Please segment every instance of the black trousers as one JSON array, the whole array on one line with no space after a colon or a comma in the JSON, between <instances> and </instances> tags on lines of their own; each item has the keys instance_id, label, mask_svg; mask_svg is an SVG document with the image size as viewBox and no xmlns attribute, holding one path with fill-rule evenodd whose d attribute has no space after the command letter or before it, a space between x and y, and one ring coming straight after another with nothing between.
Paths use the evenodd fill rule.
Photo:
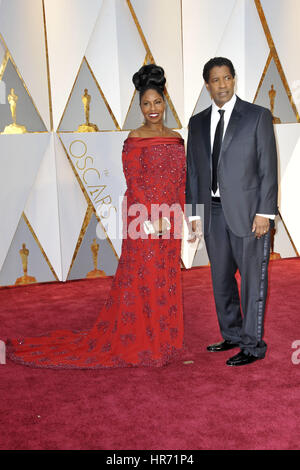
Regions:
<instances>
[{"instance_id":1,"label":"black trousers","mask_svg":"<svg viewBox=\"0 0 300 470\"><path fill-rule=\"evenodd\" d=\"M206 246L211 266L211 271L214 295L220 330L224 339L238 344L245 353L254 355L258 357L265 357L267 346L263 339L263 325L268 283L268 266L270 251L270 231L258 240L254 233L248 237L238 237L230 231L224 216L221 203L212 201L211 218L211 225L209 235L205 237ZM240 296L235 275L238 269L241 277L241 287Z\"/></svg>"}]
</instances>

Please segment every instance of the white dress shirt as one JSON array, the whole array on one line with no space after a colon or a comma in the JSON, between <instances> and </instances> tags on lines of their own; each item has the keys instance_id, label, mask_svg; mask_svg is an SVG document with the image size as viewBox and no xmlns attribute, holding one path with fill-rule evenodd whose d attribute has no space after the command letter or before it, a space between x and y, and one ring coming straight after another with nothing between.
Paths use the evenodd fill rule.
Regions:
<instances>
[{"instance_id":1,"label":"white dress shirt","mask_svg":"<svg viewBox=\"0 0 300 470\"><path fill-rule=\"evenodd\" d=\"M233 97L220 108L217 106L213 100L212 101L211 121L210 130L211 150L212 152L213 147L215 134L216 130L220 117L219 109L225 110L224 117L224 125L223 138L224 138L231 115L236 102L236 96L234 93ZM215 194L212 190L212 196L216 197L220 197L219 189L218 186Z\"/></svg>"},{"instance_id":2,"label":"white dress shirt","mask_svg":"<svg viewBox=\"0 0 300 470\"><path fill-rule=\"evenodd\" d=\"M223 139L225 134L233 109L236 103L237 96L234 94L230 100L224 104L220 109L212 99L211 123L210 128L210 133L211 149L213 149L214 139L216 130L220 117L219 109L225 110L224 117L224 124ZM275 219L275 215L263 214L256 214L270 219ZM217 187L216 193L211 193L213 197L220 197L219 188ZM190 221L200 218L195 216L189 218Z\"/></svg>"}]
</instances>

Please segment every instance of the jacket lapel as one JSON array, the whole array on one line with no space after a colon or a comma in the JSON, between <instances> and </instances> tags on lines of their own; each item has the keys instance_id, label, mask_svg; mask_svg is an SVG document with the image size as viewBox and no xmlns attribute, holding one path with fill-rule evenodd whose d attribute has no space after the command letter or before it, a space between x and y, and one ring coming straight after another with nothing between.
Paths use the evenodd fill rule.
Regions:
<instances>
[{"instance_id":1,"label":"jacket lapel","mask_svg":"<svg viewBox=\"0 0 300 470\"><path fill-rule=\"evenodd\" d=\"M202 135L206 152L207 153L207 157L210 161L211 155L211 143L210 134L211 114L211 109L212 111L211 105L207 110L207 112L204 117L203 115Z\"/></svg>"},{"instance_id":2,"label":"jacket lapel","mask_svg":"<svg viewBox=\"0 0 300 470\"><path fill-rule=\"evenodd\" d=\"M220 158L222 154L224 152L225 152L228 147L229 146L238 125L242 116L240 108L241 108L242 101L237 97L237 100L232 112L226 131L223 141L221 149L221 153Z\"/></svg>"},{"instance_id":3,"label":"jacket lapel","mask_svg":"<svg viewBox=\"0 0 300 470\"><path fill-rule=\"evenodd\" d=\"M224 137L222 145L221 150L219 161L220 162L222 155L226 150L230 144L242 116L243 105L243 101L237 96L237 100L231 115ZM208 107L203 114L201 128L202 132L199 136L204 143L204 147L208 159L211 163L211 138L210 134L211 118L212 106ZM197 146L198 151L202 146Z\"/></svg>"}]
</instances>

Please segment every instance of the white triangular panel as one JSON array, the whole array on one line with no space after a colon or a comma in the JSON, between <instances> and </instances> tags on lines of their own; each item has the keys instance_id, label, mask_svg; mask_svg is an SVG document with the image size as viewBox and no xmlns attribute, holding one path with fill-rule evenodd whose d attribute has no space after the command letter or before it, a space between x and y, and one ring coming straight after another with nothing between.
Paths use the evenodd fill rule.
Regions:
<instances>
[{"instance_id":1,"label":"white triangular panel","mask_svg":"<svg viewBox=\"0 0 300 470\"><path fill-rule=\"evenodd\" d=\"M236 71L236 92L243 99L253 101L257 87L265 65L269 52L268 46L255 4L246 0L233 0L229 2L211 2L195 0L191 9L191 0L183 0L183 35L184 57L185 114L186 122L195 109L196 103L203 109L199 100L200 94L203 84L202 72L204 64L211 58L217 56L227 57L232 61Z\"/></svg>"},{"instance_id":2,"label":"white triangular panel","mask_svg":"<svg viewBox=\"0 0 300 470\"><path fill-rule=\"evenodd\" d=\"M65 281L67 277L72 260L87 208L87 203L64 149L56 133L54 139L55 153L55 157L57 173L57 180L58 202L60 230L61 246L62 280Z\"/></svg>"},{"instance_id":3,"label":"white triangular panel","mask_svg":"<svg viewBox=\"0 0 300 470\"><path fill-rule=\"evenodd\" d=\"M99 87L91 71L85 58L83 61L67 105L62 119L59 128L58 132L72 131L73 132L77 131L78 127L86 122L85 112L82 100L86 90L90 97L89 108L89 122L95 124L100 131L105 130L116 130L117 128L115 122L99 89Z\"/></svg>"},{"instance_id":4,"label":"white triangular panel","mask_svg":"<svg viewBox=\"0 0 300 470\"><path fill-rule=\"evenodd\" d=\"M0 135L0 142L1 168L0 177L0 185L2 193L0 200L0 219L2 228L0 242L0 270L2 266L27 200L49 141L49 134L25 134L23 135Z\"/></svg>"},{"instance_id":5,"label":"white triangular panel","mask_svg":"<svg viewBox=\"0 0 300 470\"><path fill-rule=\"evenodd\" d=\"M28 251L27 256L27 275L34 278L30 279L30 283L35 282L49 282L57 280L50 266L44 256L39 244L27 223L24 217L21 217L16 230L0 272L0 283L4 285L13 285L20 282L24 274L24 269L21 255L21 251L24 243Z\"/></svg>"},{"instance_id":6,"label":"white triangular panel","mask_svg":"<svg viewBox=\"0 0 300 470\"><path fill-rule=\"evenodd\" d=\"M134 90L132 79L133 74L141 67L145 58L146 52L127 5L123 0L103 0L103 4L92 36L89 43L86 53L86 57L101 88L121 128L125 120Z\"/></svg>"},{"instance_id":7,"label":"white triangular panel","mask_svg":"<svg viewBox=\"0 0 300 470\"><path fill-rule=\"evenodd\" d=\"M269 53L269 49L263 31L254 3L247 0L238 0L236 3L223 35L221 41L215 55L229 58L232 62L235 68L236 74L236 93L243 99L253 101L258 84L266 63ZM255 30L255 35L252 34Z\"/></svg>"},{"instance_id":8,"label":"white triangular panel","mask_svg":"<svg viewBox=\"0 0 300 470\"><path fill-rule=\"evenodd\" d=\"M211 58L216 56L216 52L221 42L223 34L226 28L236 2L236 0L216 0L213 2L205 0L182 0L183 41L184 73L185 124L187 124L189 119L192 114L201 91L203 84L202 72L204 64Z\"/></svg>"},{"instance_id":9,"label":"white triangular panel","mask_svg":"<svg viewBox=\"0 0 300 470\"><path fill-rule=\"evenodd\" d=\"M273 41L290 88L296 105L300 113L300 63L298 59L299 53L299 43L300 37L299 30L300 4L299 0L261 0L261 3Z\"/></svg>"},{"instance_id":10,"label":"white triangular panel","mask_svg":"<svg viewBox=\"0 0 300 470\"><path fill-rule=\"evenodd\" d=\"M245 56L245 83L244 94L242 98L248 101L253 102L257 88L270 52L268 44L254 1L248 2L250 1L245 0L245 48L244 52Z\"/></svg>"},{"instance_id":11,"label":"white triangular panel","mask_svg":"<svg viewBox=\"0 0 300 470\"><path fill-rule=\"evenodd\" d=\"M81 63L85 54L86 48L93 30L102 4L102 0L89 0L89 2L78 0L45 0L45 7L48 45L51 87L52 93L52 104L54 129L57 129Z\"/></svg>"},{"instance_id":12,"label":"white triangular panel","mask_svg":"<svg viewBox=\"0 0 300 470\"><path fill-rule=\"evenodd\" d=\"M281 124L296 123L297 119L294 111L291 105L290 100L275 62L273 58L272 58L264 74L263 80L256 96L255 103L271 110L270 95L271 88L275 93L273 114L275 118L275 122L278 122L278 118Z\"/></svg>"},{"instance_id":13,"label":"white triangular panel","mask_svg":"<svg viewBox=\"0 0 300 470\"><path fill-rule=\"evenodd\" d=\"M0 6L0 32L3 37L30 94L48 130L50 130L49 100L46 57L45 38L43 15L42 1L38 0L5 0Z\"/></svg>"},{"instance_id":14,"label":"white triangular panel","mask_svg":"<svg viewBox=\"0 0 300 470\"><path fill-rule=\"evenodd\" d=\"M183 75L182 68L183 64L182 47L181 3L181 0L131 0L131 3L156 64L161 65L165 70L167 81L166 85L170 96L180 120L184 121L183 81Z\"/></svg>"},{"instance_id":15,"label":"white triangular panel","mask_svg":"<svg viewBox=\"0 0 300 470\"><path fill-rule=\"evenodd\" d=\"M281 258L286 258L298 256L288 234L281 218L277 216L275 224L276 231L274 239L274 252L280 254Z\"/></svg>"},{"instance_id":16,"label":"white triangular panel","mask_svg":"<svg viewBox=\"0 0 300 470\"><path fill-rule=\"evenodd\" d=\"M132 80L133 75L143 64L146 52L143 44L129 9L125 1L121 0L116 0L116 6L117 33L118 47L119 72L120 88L121 116L121 126L123 126L130 105L134 90L134 86Z\"/></svg>"},{"instance_id":17,"label":"white triangular panel","mask_svg":"<svg viewBox=\"0 0 300 470\"><path fill-rule=\"evenodd\" d=\"M186 127L183 127L177 131L181 134L181 135L185 142L185 144L187 144L188 132L188 128Z\"/></svg>"},{"instance_id":18,"label":"white triangular panel","mask_svg":"<svg viewBox=\"0 0 300 470\"><path fill-rule=\"evenodd\" d=\"M54 137L51 133L51 138L38 172L35 182L25 207L24 212L29 221L57 276L60 280L62 279L61 264L61 258L59 226L58 205L56 170L54 144Z\"/></svg>"},{"instance_id":19,"label":"white triangular panel","mask_svg":"<svg viewBox=\"0 0 300 470\"><path fill-rule=\"evenodd\" d=\"M91 275L94 267L94 263L92 247L94 240L98 246L97 261L97 269L104 271L100 274L104 274L107 276L114 275L118 265L118 257L116 257L114 252L111 247L110 243L103 232L100 235L99 231L102 230L94 213L93 214L87 227L82 240L71 269L68 276L67 280L87 278ZM98 235L99 232L100 238Z\"/></svg>"},{"instance_id":20,"label":"white triangular panel","mask_svg":"<svg viewBox=\"0 0 300 470\"><path fill-rule=\"evenodd\" d=\"M207 108L211 105L211 98L209 93L205 85L204 84L200 93L199 98L196 104L193 114L194 115L202 111Z\"/></svg>"},{"instance_id":21,"label":"white triangular panel","mask_svg":"<svg viewBox=\"0 0 300 470\"><path fill-rule=\"evenodd\" d=\"M102 132L100 133L66 134L62 134L61 138L76 171L97 213L105 227L108 236L116 252L119 257L121 251L122 237L122 231L117 226L121 216L121 204L126 187L126 183L122 169L122 153L123 143L129 132Z\"/></svg>"},{"instance_id":22,"label":"white triangular panel","mask_svg":"<svg viewBox=\"0 0 300 470\"><path fill-rule=\"evenodd\" d=\"M300 220L298 216L299 210L299 199L295 195L299 186L300 162L300 124L296 124L299 126L299 138L287 166L281 179L281 196L280 209L282 217L298 252L300 251Z\"/></svg>"},{"instance_id":23,"label":"white triangular panel","mask_svg":"<svg viewBox=\"0 0 300 470\"><path fill-rule=\"evenodd\" d=\"M118 62L118 48L116 22L115 4L115 0L103 0L102 6L91 38L86 51L86 58L117 120L120 126L121 118L120 91L119 69Z\"/></svg>"},{"instance_id":24,"label":"white triangular panel","mask_svg":"<svg viewBox=\"0 0 300 470\"><path fill-rule=\"evenodd\" d=\"M291 160L297 144L300 137L300 124L281 124L274 126L277 144L278 154L278 170L279 192L279 206L281 206L282 190L280 182L284 179L287 168Z\"/></svg>"},{"instance_id":25,"label":"white triangular panel","mask_svg":"<svg viewBox=\"0 0 300 470\"><path fill-rule=\"evenodd\" d=\"M245 56L245 5L244 0L238 0L236 3L223 35L222 39L216 52L216 56L228 57L232 62L236 71L236 93L243 99L245 95L245 79L246 75L245 70L246 61Z\"/></svg>"}]
</instances>

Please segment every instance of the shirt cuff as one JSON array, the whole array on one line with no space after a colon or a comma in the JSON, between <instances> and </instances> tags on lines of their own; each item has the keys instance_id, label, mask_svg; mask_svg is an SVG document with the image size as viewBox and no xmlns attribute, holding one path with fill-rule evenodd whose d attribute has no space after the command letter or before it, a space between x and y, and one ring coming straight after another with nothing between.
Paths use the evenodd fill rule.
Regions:
<instances>
[{"instance_id":1,"label":"shirt cuff","mask_svg":"<svg viewBox=\"0 0 300 470\"><path fill-rule=\"evenodd\" d=\"M201 220L201 217L199 216L189 216L189 220L190 222L196 220Z\"/></svg>"},{"instance_id":2,"label":"shirt cuff","mask_svg":"<svg viewBox=\"0 0 300 470\"><path fill-rule=\"evenodd\" d=\"M268 214L261 214L257 213L256 215L264 217L270 219L274 220L275 219L275 215L273 213L272 215Z\"/></svg>"}]
</instances>

